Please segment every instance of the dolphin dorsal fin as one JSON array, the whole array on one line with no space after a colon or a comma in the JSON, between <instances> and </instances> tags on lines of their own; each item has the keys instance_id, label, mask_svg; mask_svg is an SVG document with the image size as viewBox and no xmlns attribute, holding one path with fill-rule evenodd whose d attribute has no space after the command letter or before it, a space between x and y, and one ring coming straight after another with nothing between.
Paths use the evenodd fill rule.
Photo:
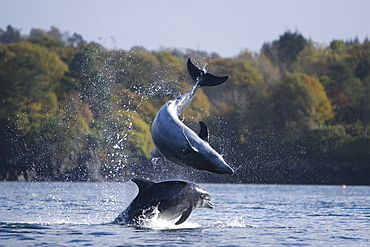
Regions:
<instances>
[{"instance_id":1,"label":"dolphin dorsal fin","mask_svg":"<svg viewBox=\"0 0 370 247\"><path fill-rule=\"evenodd\" d=\"M209 142L209 132L207 126L204 122L201 121L199 122L200 126L200 131L198 135L201 139L207 142Z\"/></svg>"},{"instance_id":2,"label":"dolphin dorsal fin","mask_svg":"<svg viewBox=\"0 0 370 247\"><path fill-rule=\"evenodd\" d=\"M200 151L195 147L193 146L186 135L184 131L184 129L182 129L182 133L187 142L193 151L198 153Z\"/></svg>"},{"instance_id":3,"label":"dolphin dorsal fin","mask_svg":"<svg viewBox=\"0 0 370 247\"><path fill-rule=\"evenodd\" d=\"M155 183L151 181L138 178L132 178L131 181L135 183L138 187L139 189L139 193L140 193L150 187Z\"/></svg>"},{"instance_id":4,"label":"dolphin dorsal fin","mask_svg":"<svg viewBox=\"0 0 370 247\"><path fill-rule=\"evenodd\" d=\"M178 225L186 221L189 217L193 209L191 206L190 209L189 207L186 211L185 210L182 214L180 218L175 224L176 225Z\"/></svg>"}]
</instances>

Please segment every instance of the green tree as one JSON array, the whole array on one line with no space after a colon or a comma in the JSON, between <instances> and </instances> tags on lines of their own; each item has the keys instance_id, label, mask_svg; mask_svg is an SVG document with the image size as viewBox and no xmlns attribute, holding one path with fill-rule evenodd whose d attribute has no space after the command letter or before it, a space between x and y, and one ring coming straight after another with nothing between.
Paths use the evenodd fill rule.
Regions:
<instances>
[{"instance_id":1,"label":"green tree","mask_svg":"<svg viewBox=\"0 0 370 247\"><path fill-rule=\"evenodd\" d=\"M60 60L58 56L39 46L28 42L20 42L0 47L0 79L1 87L0 91L1 103L1 118L6 119L10 119L15 122L15 120L19 114L36 115L40 116L47 113L54 112L58 103L54 89L64 74L68 69L66 64ZM26 128L27 123L23 126Z\"/></svg>"},{"instance_id":2,"label":"green tree","mask_svg":"<svg viewBox=\"0 0 370 247\"><path fill-rule=\"evenodd\" d=\"M68 38L67 37L67 42L70 46L71 45L75 47L79 47L78 46L86 44L86 42L80 34L74 33L73 34L73 35Z\"/></svg>"},{"instance_id":3,"label":"green tree","mask_svg":"<svg viewBox=\"0 0 370 247\"><path fill-rule=\"evenodd\" d=\"M161 80L160 75L159 77L160 72L159 63L157 59L153 54L141 47L134 47L129 51L121 54L119 62L119 68L117 68L117 82L125 85L125 87L136 93L142 93L149 94L149 91L154 83Z\"/></svg>"},{"instance_id":4,"label":"green tree","mask_svg":"<svg viewBox=\"0 0 370 247\"><path fill-rule=\"evenodd\" d=\"M303 73L309 75L320 77L328 74L329 68L332 64L340 59L341 55L334 53L331 49L313 42L310 42L298 55L295 62L293 66L295 72Z\"/></svg>"},{"instance_id":5,"label":"green tree","mask_svg":"<svg viewBox=\"0 0 370 247\"><path fill-rule=\"evenodd\" d=\"M11 147L8 154L10 158L17 161L14 165L22 164L20 169L24 172L34 170L38 175L43 174L48 176L55 175L56 172L51 164L51 158L57 156L55 152L59 147L55 146L58 140L58 134L64 133L56 131L59 125L55 124L58 117L58 103L55 91L55 87L68 69L66 64L54 53L50 52L45 48L39 46L28 42L19 42L0 47L0 117L2 130L5 134L5 138L2 143L5 147Z\"/></svg>"},{"instance_id":6,"label":"green tree","mask_svg":"<svg viewBox=\"0 0 370 247\"><path fill-rule=\"evenodd\" d=\"M349 64L342 60L330 66L329 71L327 77L323 77L323 84L327 91L329 96L333 101L335 108L337 121L341 122L344 121L350 123L356 121L353 117L354 115L352 111L357 110L361 100L361 96L363 95L363 86L360 80L354 76L353 70L350 68Z\"/></svg>"},{"instance_id":7,"label":"green tree","mask_svg":"<svg viewBox=\"0 0 370 247\"><path fill-rule=\"evenodd\" d=\"M9 25L8 24L6 31L2 32L0 36L0 44L7 44L19 42L21 39L20 30L18 30Z\"/></svg>"},{"instance_id":8,"label":"green tree","mask_svg":"<svg viewBox=\"0 0 370 247\"><path fill-rule=\"evenodd\" d=\"M265 43L262 48L262 53L266 56L277 66L283 71L285 70L292 71L292 65L296 60L298 54L304 49L308 42L301 34L297 32L293 33L290 31L288 31L279 37L279 40L274 41L270 44L271 43Z\"/></svg>"},{"instance_id":9,"label":"green tree","mask_svg":"<svg viewBox=\"0 0 370 247\"><path fill-rule=\"evenodd\" d=\"M264 82L262 74L252 64L251 58L226 59L216 59L210 60L208 64L210 72L216 75L230 75L229 79L223 84L216 87L204 89L204 91L211 103L211 112L216 119L225 119L222 121L218 120L219 124L218 129L222 132L224 136L228 136L229 141L235 145L243 144L253 142L255 138L263 138L262 133L267 131L269 124L269 120L265 117L262 109L266 109L269 104L268 99L270 94L268 86ZM238 150L243 146L233 147Z\"/></svg>"},{"instance_id":10,"label":"green tree","mask_svg":"<svg viewBox=\"0 0 370 247\"><path fill-rule=\"evenodd\" d=\"M53 26L49 29L51 30L47 32L48 35L54 39L62 42L62 38L63 36L61 32L60 33L59 29Z\"/></svg>"},{"instance_id":11,"label":"green tree","mask_svg":"<svg viewBox=\"0 0 370 247\"><path fill-rule=\"evenodd\" d=\"M345 53L347 51L347 47L345 43L343 41L337 40L333 40L330 44L330 49L335 52L338 53Z\"/></svg>"},{"instance_id":12,"label":"green tree","mask_svg":"<svg viewBox=\"0 0 370 247\"><path fill-rule=\"evenodd\" d=\"M111 94L109 87L110 82L108 78L109 74L109 68L105 67L105 62L107 58L107 54L100 45L94 43L87 45L81 46L79 51L76 53L70 66L71 72L71 76L77 79L79 88L78 89L81 93L82 100L90 105L92 111L95 119L104 118L105 115L110 113Z\"/></svg>"}]
</instances>

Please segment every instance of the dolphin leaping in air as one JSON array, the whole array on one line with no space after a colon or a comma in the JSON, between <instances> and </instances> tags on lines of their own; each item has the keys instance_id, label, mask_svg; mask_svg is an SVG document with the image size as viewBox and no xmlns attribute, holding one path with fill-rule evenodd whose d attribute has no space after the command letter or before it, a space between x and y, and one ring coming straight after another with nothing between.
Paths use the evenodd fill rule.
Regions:
<instances>
[{"instance_id":1,"label":"dolphin leaping in air","mask_svg":"<svg viewBox=\"0 0 370 247\"><path fill-rule=\"evenodd\" d=\"M154 211L157 208L159 212L158 217L159 218L171 221L181 216L175 224L178 225L186 221L194 209L199 208L214 208L214 206L210 199L209 193L202 189L197 184L179 180L166 181L158 183L142 179L134 178L130 179L139 187L139 193L131 203L114 221L114 223L122 225L141 225L141 220L150 219L153 217Z\"/></svg>"},{"instance_id":2,"label":"dolphin leaping in air","mask_svg":"<svg viewBox=\"0 0 370 247\"><path fill-rule=\"evenodd\" d=\"M196 93L201 86L215 86L221 84L227 80L228 76L221 77L215 76L196 67L189 58L187 62L187 68L191 77L197 84L189 91L169 101L161 107L151 126L151 132L152 138L155 148L152 152L153 157L163 157L179 165L191 167L199 170L203 170L220 174L233 174L233 169L224 161L223 157L212 148L208 142L208 127L202 122L200 122L200 133L198 135L183 123L178 117L192 101Z\"/></svg>"}]
</instances>

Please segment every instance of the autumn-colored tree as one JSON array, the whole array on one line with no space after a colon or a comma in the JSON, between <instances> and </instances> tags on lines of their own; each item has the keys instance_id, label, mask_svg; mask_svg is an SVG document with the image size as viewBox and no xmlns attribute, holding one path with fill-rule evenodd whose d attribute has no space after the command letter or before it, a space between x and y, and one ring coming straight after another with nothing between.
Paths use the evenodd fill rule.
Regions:
<instances>
[{"instance_id":1,"label":"autumn-colored tree","mask_svg":"<svg viewBox=\"0 0 370 247\"><path fill-rule=\"evenodd\" d=\"M54 53L50 52L46 49L28 42L20 42L0 47L0 79L1 87L0 91L1 103L1 113L0 117L6 119L16 122L20 116L25 116L27 120L31 116L40 117L55 111L58 104L56 94L54 90L57 85L64 74L68 69L66 64ZM21 127L28 128L28 121Z\"/></svg>"},{"instance_id":2,"label":"autumn-colored tree","mask_svg":"<svg viewBox=\"0 0 370 247\"><path fill-rule=\"evenodd\" d=\"M299 126L312 128L316 126L324 124L327 121L333 118L334 114L332 105L324 90L323 86L317 78L303 74L286 72L282 78L282 81L275 93L276 105L276 120L285 126L290 123L295 122L299 124Z\"/></svg>"}]
</instances>

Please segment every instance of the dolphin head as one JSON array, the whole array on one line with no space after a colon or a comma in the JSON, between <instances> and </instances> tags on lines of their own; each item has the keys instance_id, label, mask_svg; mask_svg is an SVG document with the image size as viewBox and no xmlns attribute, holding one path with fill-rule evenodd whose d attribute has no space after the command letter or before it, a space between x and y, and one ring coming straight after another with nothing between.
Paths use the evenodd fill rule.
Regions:
<instances>
[{"instance_id":1,"label":"dolphin head","mask_svg":"<svg viewBox=\"0 0 370 247\"><path fill-rule=\"evenodd\" d=\"M196 208L210 208L210 209L214 208L214 204L210 201L210 194L204 190L198 187L197 189L196 189L199 195L199 196L198 200L196 204Z\"/></svg>"},{"instance_id":2,"label":"dolphin head","mask_svg":"<svg viewBox=\"0 0 370 247\"><path fill-rule=\"evenodd\" d=\"M222 174L233 174L234 172L232 168L228 165L221 155L218 154L214 161L215 165L216 163L217 171L218 171Z\"/></svg>"},{"instance_id":3,"label":"dolphin head","mask_svg":"<svg viewBox=\"0 0 370 247\"><path fill-rule=\"evenodd\" d=\"M233 169L229 166L220 154L213 150L212 150L208 152L207 152L202 155L203 156L199 161L204 170L219 174L232 174L234 173Z\"/></svg>"}]
</instances>

